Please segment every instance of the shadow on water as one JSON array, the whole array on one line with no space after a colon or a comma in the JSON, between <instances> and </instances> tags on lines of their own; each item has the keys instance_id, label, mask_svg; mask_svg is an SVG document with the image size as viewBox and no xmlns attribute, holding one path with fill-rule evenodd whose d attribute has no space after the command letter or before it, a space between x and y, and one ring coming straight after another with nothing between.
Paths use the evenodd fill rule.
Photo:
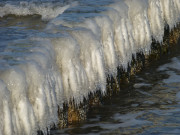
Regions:
<instances>
[{"instance_id":1,"label":"shadow on water","mask_svg":"<svg viewBox=\"0 0 180 135\"><path fill-rule=\"evenodd\" d=\"M90 109L88 113L87 120L78 124L71 125L67 128L60 130L51 131L51 135L66 134L126 134L130 135L135 134L145 135L154 134L161 135L176 134L180 134L180 70L180 41L178 45L171 49L166 55L160 56L161 58L159 60L155 60L145 67L142 71L131 77L130 81L128 85L122 86L120 92L113 94L111 98L107 98L102 101L102 105L96 106Z\"/></svg>"}]
</instances>

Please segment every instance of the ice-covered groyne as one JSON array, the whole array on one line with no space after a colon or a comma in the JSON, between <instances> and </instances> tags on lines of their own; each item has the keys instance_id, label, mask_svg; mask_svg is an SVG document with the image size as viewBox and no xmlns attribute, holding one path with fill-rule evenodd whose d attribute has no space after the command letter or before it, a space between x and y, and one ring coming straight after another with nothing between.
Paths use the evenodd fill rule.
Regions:
<instances>
[{"instance_id":1,"label":"ice-covered groyne","mask_svg":"<svg viewBox=\"0 0 180 135\"><path fill-rule=\"evenodd\" d=\"M9 14L25 15L34 14L38 14L42 15L42 19L49 20L46 27L40 32L21 38L8 41L8 44L4 41L5 46L0 50L0 110L0 134L5 135L36 134L37 130L41 130L46 134L52 124L57 124L58 120L58 105L61 109L64 102L68 102L73 99L78 104L83 101L83 98L87 98L89 93L100 89L103 95L106 91L106 76L116 76L117 72L116 70L118 66L126 70L132 59L132 56L136 57L136 53L141 52L148 55L151 51L151 46L152 38L158 42L162 42L164 31L164 27L174 28L180 19L180 0L120 0L80 1L80 0L71 6L67 5L60 9L57 6L52 8L55 10L48 10L53 6L37 6L33 4L21 3L19 7L11 4L4 4L0 9L1 16ZM9 6L11 10L6 10L6 6ZM43 16L45 12L48 16ZM41 13L38 12L40 9Z\"/></svg>"}]
</instances>

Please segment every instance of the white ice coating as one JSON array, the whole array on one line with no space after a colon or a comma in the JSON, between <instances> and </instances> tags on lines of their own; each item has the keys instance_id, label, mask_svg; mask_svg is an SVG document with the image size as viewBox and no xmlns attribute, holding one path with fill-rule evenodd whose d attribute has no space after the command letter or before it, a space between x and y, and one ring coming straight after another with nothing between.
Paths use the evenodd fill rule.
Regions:
<instances>
[{"instance_id":1,"label":"white ice coating","mask_svg":"<svg viewBox=\"0 0 180 135\"><path fill-rule=\"evenodd\" d=\"M104 57L102 51L102 46L99 41L92 32L86 29L81 29L83 30L77 30L69 32L73 35L73 36L78 42L81 48L81 54L80 58L83 62L84 68L86 72L88 79L89 85L89 89L93 91L99 88L101 89L104 94L106 87L106 81L104 65ZM81 39L83 38L84 40ZM90 50L92 51L89 51Z\"/></svg>"},{"instance_id":2,"label":"white ice coating","mask_svg":"<svg viewBox=\"0 0 180 135\"><path fill-rule=\"evenodd\" d=\"M65 35L62 37L57 39L53 39L52 42L53 44L57 55L56 56L56 62L59 68L63 79L62 82L64 87L64 91L67 102L68 101L73 98L77 99L77 102L83 101L83 96L86 96L87 98L88 93L89 92L85 90L89 88L89 84L88 80L87 75L83 66L80 59L80 47L77 43L71 36Z\"/></svg>"},{"instance_id":3,"label":"white ice coating","mask_svg":"<svg viewBox=\"0 0 180 135\"><path fill-rule=\"evenodd\" d=\"M151 41L152 41L151 37L151 33L150 26L148 18L148 1L146 0L134 0L136 1L131 0L127 0L125 1L129 7L129 17L132 23L132 30L133 36L135 41L134 41L137 51L143 51L145 53L149 53L150 49ZM132 8L135 7L137 8Z\"/></svg>"},{"instance_id":4,"label":"white ice coating","mask_svg":"<svg viewBox=\"0 0 180 135\"><path fill-rule=\"evenodd\" d=\"M114 44L117 56L118 56L118 65L123 67L126 70L128 66L128 63L131 62L132 56L133 55L136 53L136 49L134 47L134 39L132 35L132 25L128 16L128 11L129 7L123 1L119 1L119 2L109 6L115 10L110 9L112 10L107 11L109 16L110 16L111 20L113 20L114 30ZM118 5L122 5L123 6L118 6Z\"/></svg>"},{"instance_id":5,"label":"white ice coating","mask_svg":"<svg viewBox=\"0 0 180 135\"><path fill-rule=\"evenodd\" d=\"M163 38L162 40L164 33L164 21L163 17L164 18L162 14L162 7L160 1L158 0L154 1L156 0L149 0L149 6L148 13L150 26L153 38L157 41L160 42L162 42Z\"/></svg>"},{"instance_id":6,"label":"white ice coating","mask_svg":"<svg viewBox=\"0 0 180 135\"><path fill-rule=\"evenodd\" d=\"M164 33L164 27L172 29L179 22L180 16L180 0L116 0L111 4L106 6L101 12L89 14L87 13L81 13L80 5L77 10L79 12L71 16L71 11L62 14L62 16L57 16L70 6L65 6L62 11L62 7L56 7L40 5L32 9L34 5L30 5L26 2L19 5L19 7L7 4L0 8L0 17L13 12L18 15L37 14L41 14L43 19L48 19L57 17L48 23L43 36L29 37L23 40L13 41L17 44L30 44L25 48L27 52L19 55L18 51L12 51L13 47L10 49L6 49L4 54L13 56L13 60L4 59L0 60L2 67L0 67L0 135L36 134L37 130L41 130L47 135L47 128L50 129L52 124L57 124L58 120L58 107L63 108L63 103L73 100L78 104L83 101L84 97L87 98L89 93L100 89L102 93L106 93L106 80L107 76L116 76L116 69L118 65L126 70L132 59L132 56L136 56L137 52L148 54L151 50L152 37L158 42L162 42ZM9 10L5 9L10 6Z\"/></svg>"}]
</instances>

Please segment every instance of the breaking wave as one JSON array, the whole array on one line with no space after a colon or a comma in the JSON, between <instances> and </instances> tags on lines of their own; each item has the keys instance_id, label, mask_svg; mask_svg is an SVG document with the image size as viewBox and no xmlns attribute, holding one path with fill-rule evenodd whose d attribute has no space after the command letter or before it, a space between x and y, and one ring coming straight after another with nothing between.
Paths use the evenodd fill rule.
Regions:
<instances>
[{"instance_id":1,"label":"breaking wave","mask_svg":"<svg viewBox=\"0 0 180 135\"><path fill-rule=\"evenodd\" d=\"M73 3L65 2L67 3L57 2L33 2L22 1L18 2L7 2L0 5L0 17L2 17L10 14L18 16L35 15L33 14L41 15L43 20L48 20L56 17L61 14L67 9L76 5L77 5L77 2L71 2Z\"/></svg>"}]
</instances>

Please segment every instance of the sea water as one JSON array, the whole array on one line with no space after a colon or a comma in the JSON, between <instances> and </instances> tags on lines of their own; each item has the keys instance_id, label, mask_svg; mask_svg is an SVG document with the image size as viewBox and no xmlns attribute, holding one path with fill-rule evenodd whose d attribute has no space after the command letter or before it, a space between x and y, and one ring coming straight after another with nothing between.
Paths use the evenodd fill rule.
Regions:
<instances>
[{"instance_id":1,"label":"sea water","mask_svg":"<svg viewBox=\"0 0 180 135\"><path fill-rule=\"evenodd\" d=\"M90 0L23 0L14 1L10 0L0 0L0 93L1 97L0 102L0 134L36 134L39 129L47 135L47 130L53 125L58 123L58 115L57 113L58 107L63 108L63 103L66 103L73 99L77 105L85 98L87 98L89 93L100 89L103 95L106 91L106 80L107 76L111 76L115 77L117 74L116 68L119 66L126 71L132 60L132 55L135 59L137 52L148 54L152 51L150 46L153 39L158 42L162 43L164 32L164 27L168 28L172 30L180 20L180 0Z\"/></svg>"}]
</instances>

